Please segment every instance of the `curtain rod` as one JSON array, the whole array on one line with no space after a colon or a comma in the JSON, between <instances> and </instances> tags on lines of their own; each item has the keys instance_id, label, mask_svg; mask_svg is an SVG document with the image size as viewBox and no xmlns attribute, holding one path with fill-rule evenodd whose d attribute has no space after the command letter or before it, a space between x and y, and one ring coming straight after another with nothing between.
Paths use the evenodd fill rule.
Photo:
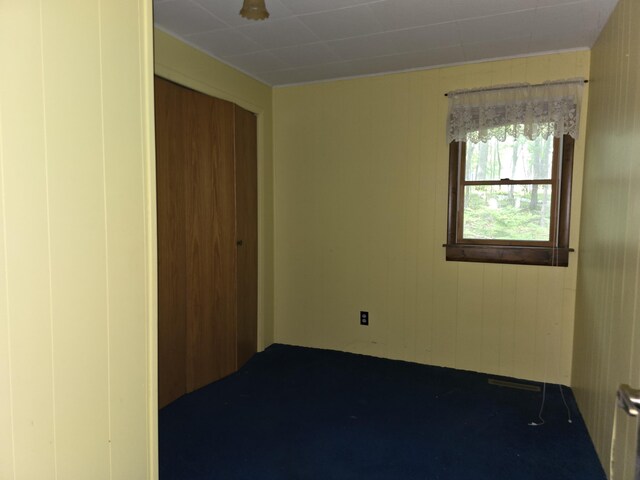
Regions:
<instances>
[{"instance_id":1,"label":"curtain rod","mask_svg":"<svg viewBox=\"0 0 640 480\"><path fill-rule=\"evenodd\" d=\"M474 90L468 90L464 93L473 93L483 91L495 91L521 88L525 85L510 85L506 86L491 88L492 87L486 88L482 88ZM569 80L567 81L551 82L550 85L560 85L567 84L580 83L580 80ZM529 85L527 86L535 87L547 85L546 83L537 84ZM586 79L583 81L585 84L590 81ZM443 95L447 97L450 92Z\"/></svg>"}]
</instances>

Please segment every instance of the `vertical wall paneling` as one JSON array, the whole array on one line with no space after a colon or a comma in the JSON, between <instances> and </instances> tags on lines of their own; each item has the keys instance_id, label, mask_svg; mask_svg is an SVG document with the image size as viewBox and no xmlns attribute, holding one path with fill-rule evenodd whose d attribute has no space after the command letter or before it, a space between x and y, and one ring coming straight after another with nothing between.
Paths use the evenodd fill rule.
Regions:
<instances>
[{"instance_id":1,"label":"vertical wall paneling","mask_svg":"<svg viewBox=\"0 0 640 480\"><path fill-rule=\"evenodd\" d=\"M480 331L480 336L482 344L482 349L481 370L492 372L500 372L500 349L501 343L500 338L501 326L501 307L504 293L502 288L503 282L503 267L495 265L493 269L490 265L486 265L483 272L482 284L483 288L481 296L482 305L481 306L482 315Z\"/></svg>"},{"instance_id":2,"label":"vertical wall paneling","mask_svg":"<svg viewBox=\"0 0 640 480\"><path fill-rule=\"evenodd\" d=\"M540 266L518 270L516 285L516 303L513 334L514 352L512 367L515 371L522 372L521 376L525 378L542 378L534 376L535 369L538 367L538 363L544 361L543 357L535 358L535 344L543 339L536 338L536 325L540 319L538 315L538 275Z\"/></svg>"},{"instance_id":3,"label":"vertical wall paneling","mask_svg":"<svg viewBox=\"0 0 640 480\"><path fill-rule=\"evenodd\" d=\"M152 286L155 269L147 260L154 250L155 233L146 230L146 212L154 211L154 202L148 195L153 129L151 106L143 98L149 95L151 7L147 2L49 2L28 0L3 2L0 8L0 56L4 67L0 85L0 228L1 238L0 323L0 430L0 477L21 479L86 478L153 478L156 437L149 412L155 398L148 346L153 333Z\"/></svg>"},{"instance_id":4,"label":"vertical wall paneling","mask_svg":"<svg viewBox=\"0 0 640 480\"><path fill-rule=\"evenodd\" d=\"M8 382L1 396L10 395L3 403L3 423L10 428L2 433L0 456L1 477L6 478L52 478L55 474L55 436L54 381L52 359L52 329L50 283L50 260L48 239L46 129L43 107L42 34L40 23L39 2L31 1L13 5L10 15L0 14L1 57L6 64L0 83L0 101L2 129L2 157L3 239L6 270L2 270L4 288L1 299L2 349L8 348L3 363L8 369L0 377ZM15 49L14 41L22 47Z\"/></svg>"},{"instance_id":5,"label":"vertical wall paneling","mask_svg":"<svg viewBox=\"0 0 640 480\"><path fill-rule=\"evenodd\" d=\"M518 272L518 267L514 265L506 265L501 267L502 273L502 281L500 286L500 290L502 294L502 300L500 306L498 329L499 353L499 368L498 372L502 375L510 375L514 370L514 359L516 348L513 340L515 335L516 311L516 288Z\"/></svg>"},{"instance_id":6,"label":"vertical wall paneling","mask_svg":"<svg viewBox=\"0 0 640 480\"><path fill-rule=\"evenodd\" d=\"M53 331L55 392L57 470L61 477L78 478L93 470L96 480L108 478L110 469L109 448L104 439L109 439L109 328L105 202L104 151L100 52L99 6L98 2L88 2L77 5L76 15L59 16L59 6L46 1L43 5L43 64L46 93L44 100L47 123L47 143L51 281L52 313L55 323ZM64 52L83 61L68 62L67 73L71 78L83 78L74 89L68 89L68 78L55 73L59 60L53 52ZM74 142L69 142L68 131L83 131ZM86 376L86 364L92 365L92 375Z\"/></svg>"},{"instance_id":7,"label":"vertical wall paneling","mask_svg":"<svg viewBox=\"0 0 640 480\"><path fill-rule=\"evenodd\" d=\"M575 311L575 333L573 361L573 381L577 399L603 464L609 466L616 398L615 393L620 383L627 383L637 388L640 384L640 332L638 306L640 287L640 168L637 158L640 141L640 34L636 26L640 19L640 4L633 0L621 0L612 14L592 50L588 131L584 177L584 189L580 255L582 260L579 267ZM616 441L614 449L614 478L630 478L634 475L637 420L618 414Z\"/></svg>"},{"instance_id":8,"label":"vertical wall paneling","mask_svg":"<svg viewBox=\"0 0 640 480\"><path fill-rule=\"evenodd\" d=\"M457 314L455 343L456 347L456 365L460 368L467 370L474 370L479 369L479 360L476 351L481 350L482 332L482 326L483 289L477 287L483 285L484 265L477 263L469 263L459 265L459 275L457 297L456 301L458 305Z\"/></svg>"},{"instance_id":9,"label":"vertical wall paneling","mask_svg":"<svg viewBox=\"0 0 640 480\"><path fill-rule=\"evenodd\" d=\"M146 397L148 373L142 366L148 361L146 349L141 348L150 326L143 321L149 314L145 305L147 265L143 253L148 247L145 243L145 193L141 188L145 182L145 164L140 160L151 153L145 149L140 115L123 115L122 105L141 106L143 93L140 87L151 89L143 82L150 81L150 65L146 65L148 78L137 80L121 73L140 71L145 59L144 53L130 46L140 44L142 32L138 26L142 5L128 0L112 0L100 3L101 59L103 130L103 160L106 231L109 332L109 385L111 460L111 478L144 478L150 474L144 461L154 444L149 442L147 432L141 428L149 406ZM138 419L132 428L132 418ZM146 35L152 25L147 24ZM123 56L123 50L132 50Z\"/></svg>"},{"instance_id":10,"label":"vertical wall paneling","mask_svg":"<svg viewBox=\"0 0 640 480\"><path fill-rule=\"evenodd\" d=\"M241 366L257 351L257 337L258 247L257 148L257 126L255 114L235 105L234 110L235 132L236 209L237 267L237 368Z\"/></svg>"},{"instance_id":11,"label":"vertical wall paneling","mask_svg":"<svg viewBox=\"0 0 640 480\"><path fill-rule=\"evenodd\" d=\"M538 267L445 262L442 245L446 240L448 165L448 148L445 135L448 90L527 81L534 82L589 75L589 52L584 51L312 84L274 89L275 199L275 298L277 309L275 337L278 342L335 349L552 382L570 383L573 313L578 254L572 254L569 267L543 270ZM578 247L584 130L576 146L572 216L571 247ZM358 323L358 311L370 311L370 325L362 328ZM582 112L587 114L586 94Z\"/></svg>"},{"instance_id":12,"label":"vertical wall paneling","mask_svg":"<svg viewBox=\"0 0 640 480\"><path fill-rule=\"evenodd\" d=\"M5 175L3 157L4 149L0 143L0 271L5 273L0 275L0 372L4 372L0 378L0 431L4 433L0 444L0 475L5 478L13 478L15 474L15 467L12 416L13 411L11 377L11 363L8 295L6 246L5 242L6 236L6 228L5 207L3 199L5 191L4 182ZM3 135L1 111L0 113L0 140Z\"/></svg>"}]
</instances>

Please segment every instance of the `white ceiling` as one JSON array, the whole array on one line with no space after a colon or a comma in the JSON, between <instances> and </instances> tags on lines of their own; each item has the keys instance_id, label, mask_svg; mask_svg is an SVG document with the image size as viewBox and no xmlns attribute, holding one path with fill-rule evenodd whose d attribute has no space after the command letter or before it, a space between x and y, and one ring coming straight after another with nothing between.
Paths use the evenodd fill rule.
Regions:
<instances>
[{"instance_id":1,"label":"white ceiling","mask_svg":"<svg viewBox=\"0 0 640 480\"><path fill-rule=\"evenodd\" d=\"M243 0L154 0L154 13L156 26L209 54L270 85L281 85L462 63L572 49L588 48L592 46L618 0L265 0L271 18L263 21L251 21L238 16Z\"/></svg>"}]
</instances>

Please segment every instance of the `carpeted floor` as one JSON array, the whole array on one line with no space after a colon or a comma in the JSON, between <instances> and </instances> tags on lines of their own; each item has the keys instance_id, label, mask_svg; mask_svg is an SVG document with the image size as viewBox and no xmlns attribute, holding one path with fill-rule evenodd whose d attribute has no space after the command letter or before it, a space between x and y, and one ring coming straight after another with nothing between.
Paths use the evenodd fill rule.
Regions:
<instances>
[{"instance_id":1,"label":"carpeted floor","mask_svg":"<svg viewBox=\"0 0 640 480\"><path fill-rule=\"evenodd\" d=\"M524 479L557 480L564 479L599 480L606 479L569 388L564 392L574 423L568 423L566 411L557 385L547 386L544 426L528 426L537 419L542 393L492 386L486 381L493 376L338 352L280 345L274 345L257 355L237 373L178 400L160 411L160 480L242 480L246 479L339 480Z\"/></svg>"}]
</instances>

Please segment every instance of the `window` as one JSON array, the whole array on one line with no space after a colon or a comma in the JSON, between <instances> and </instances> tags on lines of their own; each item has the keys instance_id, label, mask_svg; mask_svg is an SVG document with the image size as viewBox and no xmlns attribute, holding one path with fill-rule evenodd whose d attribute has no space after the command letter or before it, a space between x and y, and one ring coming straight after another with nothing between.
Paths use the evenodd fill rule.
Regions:
<instances>
[{"instance_id":1,"label":"window","mask_svg":"<svg viewBox=\"0 0 640 480\"><path fill-rule=\"evenodd\" d=\"M567 266L569 259L569 229L574 140L577 136L583 79L533 85L510 85L485 89L449 92L448 140L450 144L449 205L446 253L446 260L560 266Z\"/></svg>"},{"instance_id":2,"label":"window","mask_svg":"<svg viewBox=\"0 0 640 480\"><path fill-rule=\"evenodd\" d=\"M486 143L452 142L450 146L449 204L448 233L446 249L446 260L568 266L571 183L574 140L566 134L562 139L541 137L531 140L521 137L507 137L504 142L493 138Z\"/></svg>"}]
</instances>

